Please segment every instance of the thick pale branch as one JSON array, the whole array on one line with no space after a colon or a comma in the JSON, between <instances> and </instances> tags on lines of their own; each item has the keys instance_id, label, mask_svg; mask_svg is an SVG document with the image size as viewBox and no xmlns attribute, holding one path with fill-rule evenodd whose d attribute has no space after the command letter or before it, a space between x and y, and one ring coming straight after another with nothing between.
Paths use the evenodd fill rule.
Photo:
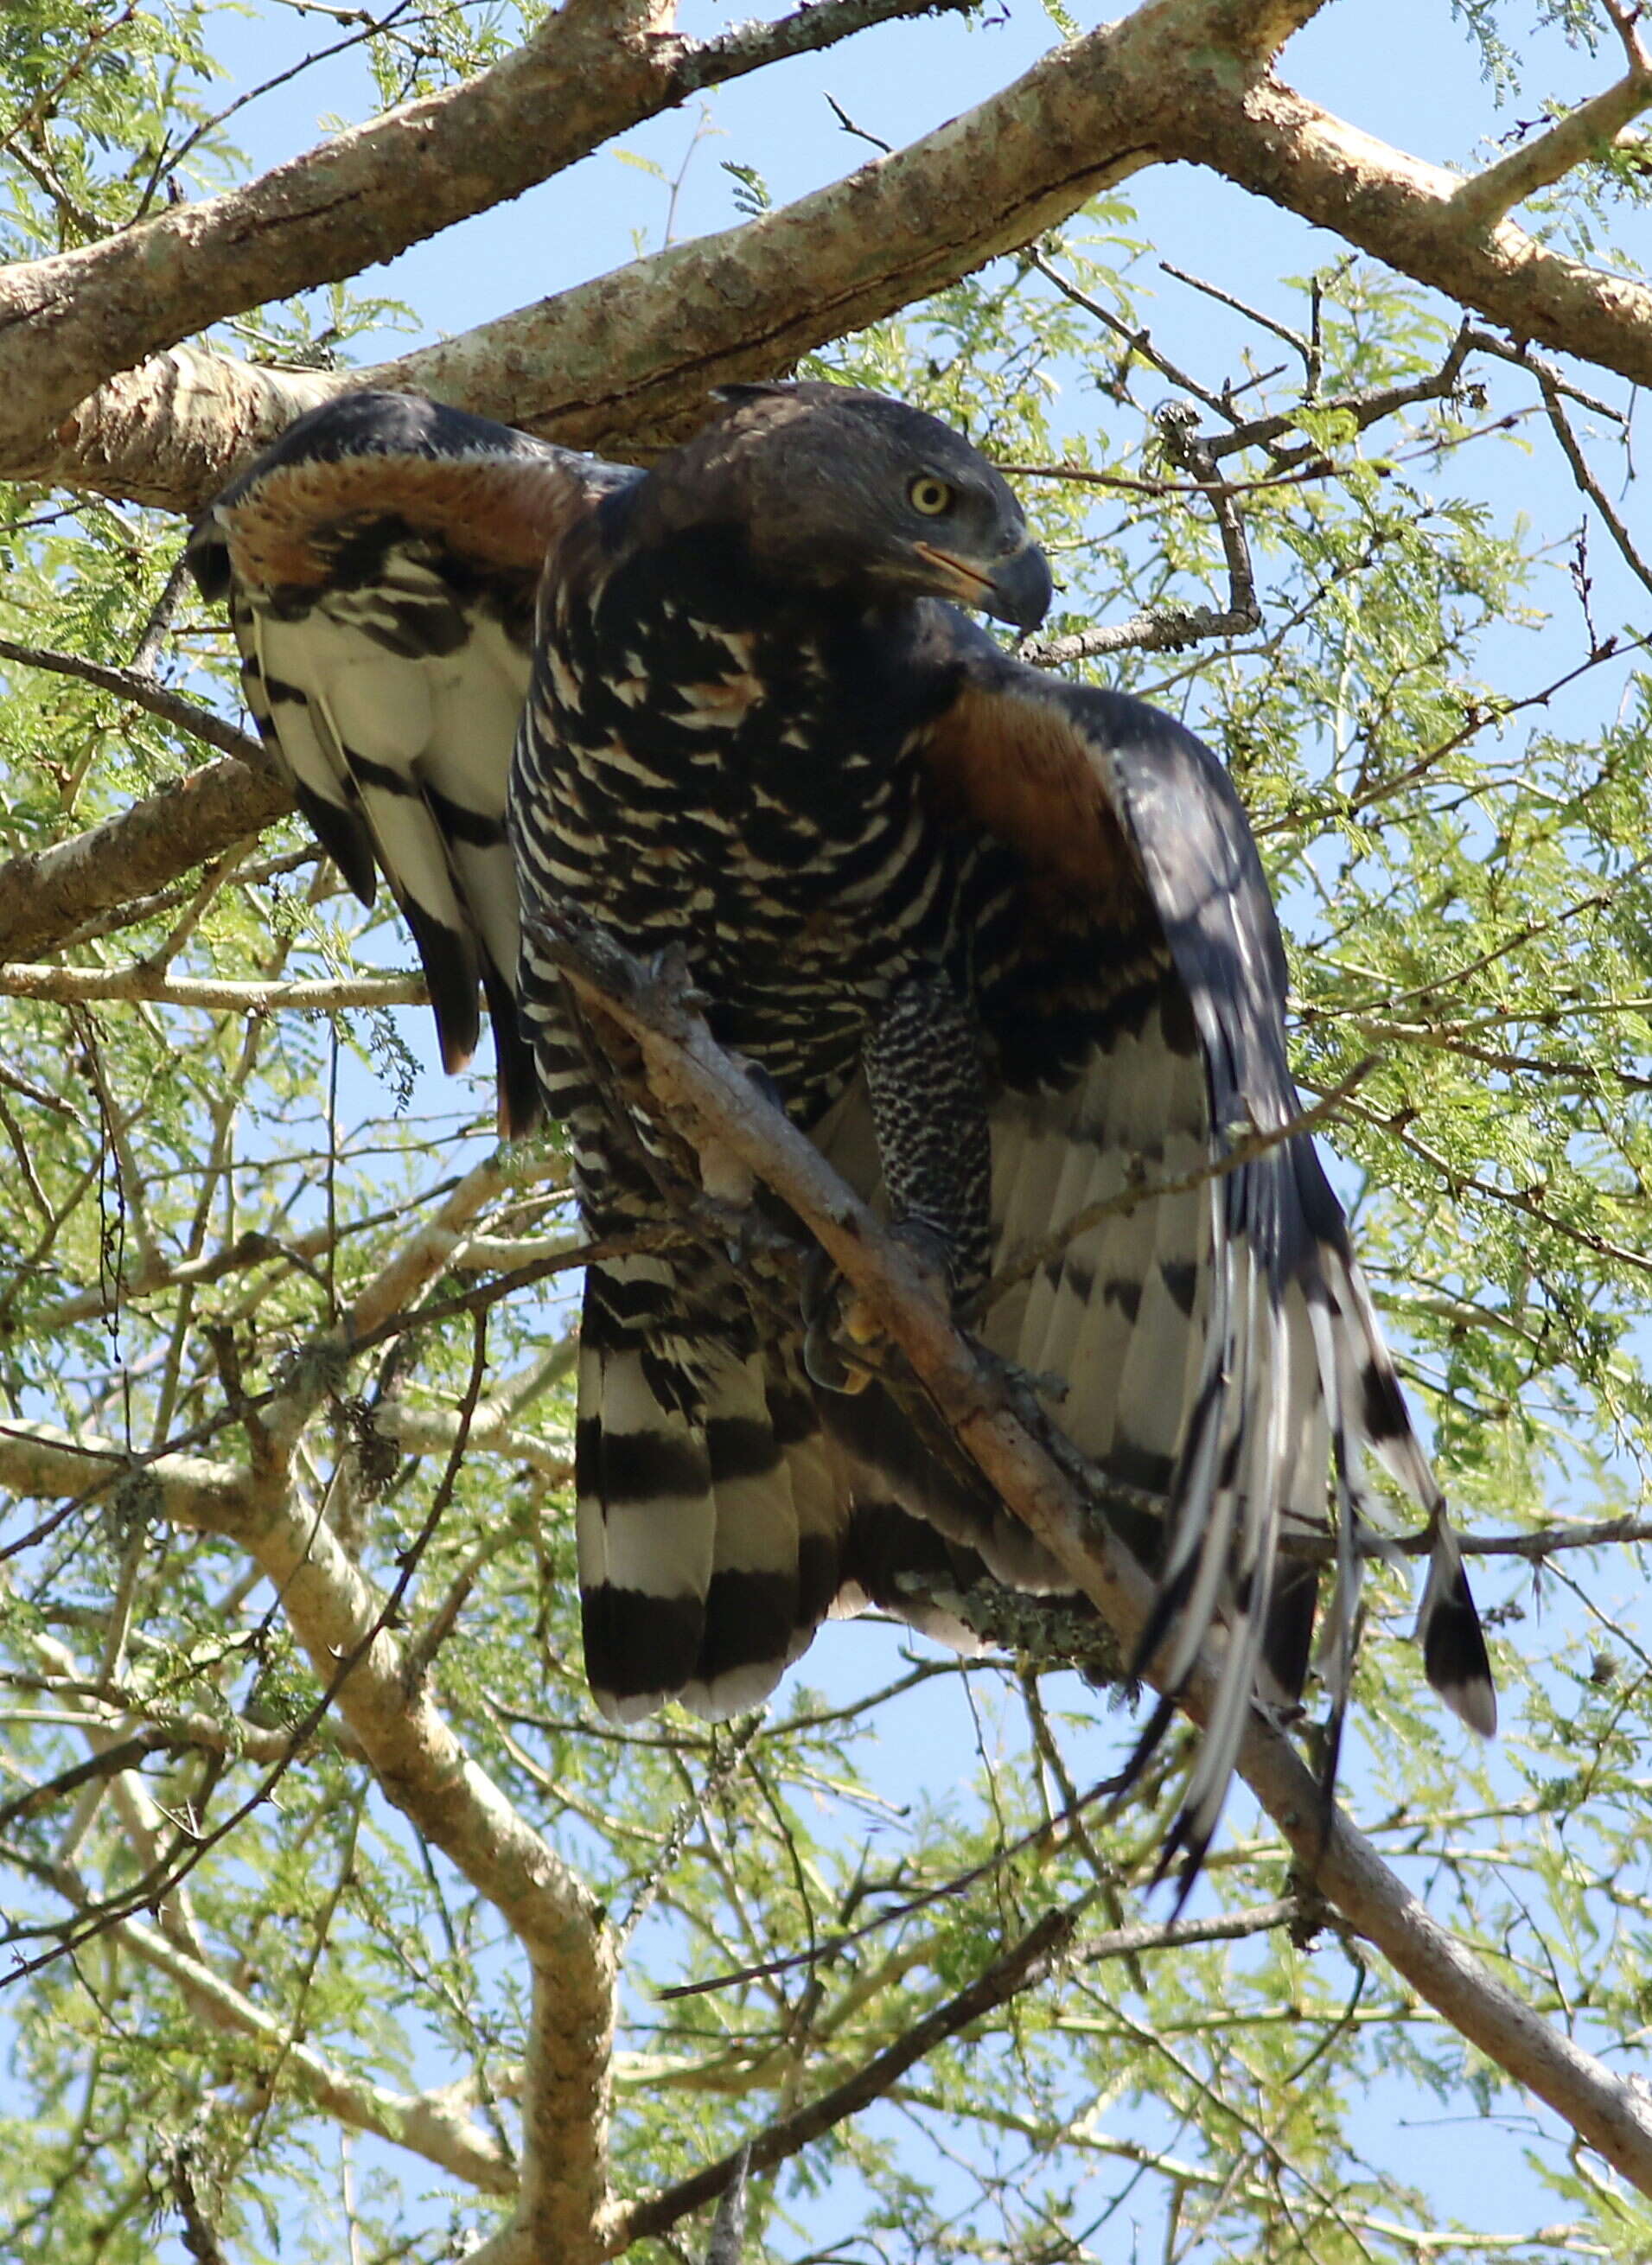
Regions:
<instances>
[{"instance_id":1,"label":"thick pale branch","mask_svg":"<svg viewBox=\"0 0 1652 2265\"><path fill-rule=\"evenodd\" d=\"M1582 104L1544 132L1463 183L1453 197L1454 208L1468 224L1484 229L1494 225L1521 202L1561 179L1570 170L1608 149L1616 137L1652 105L1652 67L1636 26L1626 20L1621 25L1630 64L1622 79Z\"/></svg>"},{"instance_id":2,"label":"thick pale branch","mask_svg":"<svg viewBox=\"0 0 1652 2265\"><path fill-rule=\"evenodd\" d=\"M1145 1624L1152 1595L1149 1578L1090 1513L1078 1489L1031 1431L993 1368L957 1333L908 1258L836 1177L815 1147L760 1096L665 987L594 930L545 935L562 962L641 1045L651 1079L663 1082L718 1142L764 1180L805 1222L909 1363L968 1453L1132 1650ZM1641 2192L1652 2194L1652 2101L1541 2020L1441 1926L1338 1810L1326 1827L1318 1785L1286 1737L1255 1712L1241 1750L1240 1768L1318 1888L1454 2028L1514 2079L1539 2094ZM1182 1697L1189 1712L1202 1721L1212 1683L1203 1667Z\"/></svg>"},{"instance_id":3,"label":"thick pale branch","mask_svg":"<svg viewBox=\"0 0 1652 2265\"><path fill-rule=\"evenodd\" d=\"M464 1437L469 1452L497 1453L537 1471L549 1484L564 1485L573 1477L573 1465L565 1452L518 1427L509 1402L483 1402ZM460 1418L450 1411L413 1410L393 1403L375 1417L375 1431L405 1453L422 1455L450 1452L460 1436Z\"/></svg>"},{"instance_id":4,"label":"thick pale branch","mask_svg":"<svg viewBox=\"0 0 1652 2265\"><path fill-rule=\"evenodd\" d=\"M575 2265L593 2265L607 2217L606 2134L615 1971L610 1930L583 1883L518 1816L495 1784L470 1760L437 1708L432 1689L384 1626L384 1602L346 1555L325 1521L294 1502L270 1456L255 1474L186 1454L165 1455L138 1467L112 1442L72 1438L36 1425L0 1429L0 1485L57 1499L127 1483L150 1489L153 1509L185 1526L229 1536L247 1548L281 1599L284 1611L385 1792L499 1911L523 1946L531 1969L535 2009L522 2108L527 2132L517 2222L535 2253ZM451 1192L437 1237L420 1236L370 1287L368 1307L398 1298L440 1264L440 1242L508 1180L496 1162L474 1171Z\"/></svg>"},{"instance_id":5,"label":"thick pale branch","mask_svg":"<svg viewBox=\"0 0 1652 2265\"><path fill-rule=\"evenodd\" d=\"M164 1751L182 1751L193 1747L248 1759L269 1766L285 1766L293 1754L291 1733L238 1716L216 1715L169 1707L151 1694L116 1682L106 1689L81 1676L0 1671L0 1684L10 1689L46 1693L78 1702L72 1712L75 1721L88 1720L106 1733L135 1721L152 1726ZM354 1754L360 1751L348 1733L324 1724L312 1732L311 1742Z\"/></svg>"},{"instance_id":6,"label":"thick pale branch","mask_svg":"<svg viewBox=\"0 0 1652 2265\"><path fill-rule=\"evenodd\" d=\"M565 1168L554 1154L519 1154L499 1148L450 1185L439 1205L360 1288L337 1328L317 1333L292 1365L291 1380L263 1406L258 1435L282 1451L290 1450L321 1402L334 1389L344 1364L391 1331L425 1290L464 1249L471 1220L506 1191L557 1177ZM451 1302L451 1310L475 1313L495 1291L490 1284L484 1295L474 1293ZM473 1408L456 1445L462 1446L469 1436Z\"/></svg>"},{"instance_id":7,"label":"thick pale branch","mask_svg":"<svg viewBox=\"0 0 1652 2265\"><path fill-rule=\"evenodd\" d=\"M1596 269L1548 248L1508 221L1483 227L1466 218L1455 201L1464 185L1459 177L1386 144L1270 79L1237 86L1212 84L1206 101L1191 103L1170 120L1159 154L1203 164L1485 315L1521 339L1534 339L1643 383L1652 380L1652 290L1641 282Z\"/></svg>"},{"instance_id":8,"label":"thick pale branch","mask_svg":"<svg viewBox=\"0 0 1652 2265\"><path fill-rule=\"evenodd\" d=\"M483 1160L454 1186L433 1215L358 1293L346 1322L348 1339L360 1338L409 1305L412 1299L446 1270L468 1238L467 1230L479 1213L510 1190L529 1186L560 1175L566 1169L557 1157L529 1158L502 1148Z\"/></svg>"},{"instance_id":9,"label":"thick pale branch","mask_svg":"<svg viewBox=\"0 0 1652 2265\"><path fill-rule=\"evenodd\" d=\"M52 947L87 919L120 905L134 895L163 886L192 867L223 854L293 808L291 790L273 768L227 758L182 776L144 801L51 849L11 857L0 866L0 955L23 958Z\"/></svg>"},{"instance_id":10,"label":"thick pale branch","mask_svg":"<svg viewBox=\"0 0 1652 2265\"><path fill-rule=\"evenodd\" d=\"M50 430L109 375L232 312L359 272L465 217L519 196L630 127L695 92L834 40L887 17L927 11L935 0L820 0L774 24L746 24L705 42L659 31L658 9L614 9L571 0L496 66L475 78L338 134L244 187L199 204L184 204L84 249L11 268L0 286L0 454L21 455L48 443Z\"/></svg>"},{"instance_id":11,"label":"thick pale branch","mask_svg":"<svg viewBox=\"0 0 1652 2265\"><path fill-rule=\"evenodd\" d=\"M85 1435L77 1438L46 1424L0 1424L0 1486L18 1495L59 1500L108 1492L122 1485L138 1485L149 1491L156 1507L171 1519L234 1537L244 1535L258 1508L258 1489L244 1469L187 1453L165 1454L140 1462L114 1441Z\"/></svg>"},{"instance_id":12,"label":"thick pale branch","mask_svg":"<svg viewBox=\"0 0 1652 2265\"><path fill-rule=\"evenodd\" d=\"M1243 0L1152 0L1132 17L1058 48L999 95L902 150L777 213L653 257L372 371L299 380L305 404L364 381L417 389L574 443L622 455L679 432L700 418L712 384L773 375L829 339L881 317L1033 237L1154 157L1179 106L1202 106L1219 82L1250 80L1320 0L1246 6ZM11 477L51 478L190 509L296 412L292 375L251 372L179 345L112 382L48 430L18 413L0 426L0 470ZM424 200L423 178L399 185L426 234L441 222ZM365 254L356 244L335 273L356 273ZM180 338L205 318L197 305L171 334Z\"/></svg>"},{"instance_id":13,"label":"thick pale branch","mask_svg":"<svg viewBox=\"0 0 1652 2265\"><path fill-rule=\"evenodd\" d=\"M1550 251L1506 221L1489 228L1465 215L1460 177L1384 144L1265 76L1273 49L1308 10L1248 9L1219 0L1151 0L1132 16L1061 47L1002 92L926 138L786 208L738 229L669 251L353 379L247 370L181 346L113 382L47 433L14 408L11 441L0 423L0 467L12 477L52 477L189 507L303 404L365 378L420 389L573 442L622 454L667 437L700 416L710 384L775 373L831 337L886 315L1054 224L1103 186L1150 163L1181 159L1207 166L1474 307L1510 330L1592 360L1641 383L1652 379L1652 291ZM105 296L87 273L84 304L93 329ZM35 375L19 366L11 397L25 402Z\"/></svg>"}]
</instances>

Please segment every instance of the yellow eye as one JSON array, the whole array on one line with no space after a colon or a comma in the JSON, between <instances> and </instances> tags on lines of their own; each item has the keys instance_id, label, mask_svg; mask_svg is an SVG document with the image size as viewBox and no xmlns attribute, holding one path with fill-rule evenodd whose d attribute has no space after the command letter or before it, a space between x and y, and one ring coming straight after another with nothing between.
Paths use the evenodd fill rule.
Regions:
<instances>
[{"instance_id":1,"label":"yellow eye","mask_svg":"<svg viewBox=\"0 0 1652 2265\"><path fill-rule=\"evenodd\" d=\"M916 511L926 516L938 516L948 511L954 502L954 491L949 483L934 475L919 475L909 483L906 499Z\"/></svg>"}]
</instances>

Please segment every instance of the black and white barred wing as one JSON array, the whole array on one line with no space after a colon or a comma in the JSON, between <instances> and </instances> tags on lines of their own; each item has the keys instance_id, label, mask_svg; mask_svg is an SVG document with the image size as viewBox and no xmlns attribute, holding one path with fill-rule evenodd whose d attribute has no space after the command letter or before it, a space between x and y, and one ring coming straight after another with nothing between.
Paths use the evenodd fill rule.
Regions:
<instances>
[{"instance_id":1,"label":"black and white barred wing","mask_svg":"<svg viewBox=\"0 0 1652 2265\"><path fill-rule=\"evenodd\" d=\"M478 989L484 993L494 1024L503 1125L524 1130L537 1111L532 1062L516 1023L517 886L503 820L512 748L529 679L535 591L547 555L601 495L634 475L415 397L365 392L344 397L303 417L208 507L191 540L190 561L205 596L227 599L242 659L245 698L259 731L290 775L300 805L354 892L369 906L382 871L412 932L428 981L446 1067L468 1061L479 1037Z\"/></svg>"},{"instance_id":2,"label":"black and white barred wing","mask_svg":"<svg viewBox=\"0 0 1652 2265\"><path fill-rule=\"evenodd\" d=\"M1197 1869L1231 1773L1253 1691L1278 1701L1299 1694L1311 1647L1316 1582L1278 1548L1291 1530L1323 1533L1330 1487L1339 1505L1342 1572L1325 1653L1334 1689L1345 1683L1356 1590L1355 1538L1371 1507L1362 1473L1373 1452L1430 1518L1434 1551L1419 1625L1429 1679L1466 1722L1489 1733L1496 1711L1485 1647L1437 1485L1416 1439L1335 1197L1307 1135L1274 1139L1300 1113L1284 1045L1286 969L1277 921L1243 809L1216 759L1174 721L1130 699L1049 681L996 656L979 659L935 735L932 760L978 822L1016 849L1024 870L1018 945L982 1002L1002 1082L993 1106L993 1211L999 1274L1017 1277L986 1318L987 1342L1028 1368L1066 1380L1058 1419L1117 1495L1122 1528L1160 1578L1147 1649L1174 1692L1212 1628L1224 1628L1216 1701L1175 1840Z\"/></svg>"}]
</instances>

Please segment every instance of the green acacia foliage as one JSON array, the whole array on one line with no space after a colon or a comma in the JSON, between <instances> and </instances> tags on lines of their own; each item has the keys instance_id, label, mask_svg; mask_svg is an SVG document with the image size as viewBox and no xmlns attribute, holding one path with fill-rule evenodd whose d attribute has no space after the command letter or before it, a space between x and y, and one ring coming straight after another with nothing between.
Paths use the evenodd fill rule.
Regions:
<instances>
[{"instance_id":1,"label":"green acacia foliage","mask_svg":"<svg viewBox=\"0 0 1652 2265\"><path fill-rule=\"evenodd\" d=\"M11 1969L0 2007L0 2256L63 2264L458 2257L499 2220L498 2197L409 2137L404 2100L445 2087L509 2185L529 1989L520 1946L377 1784L244 1547L168 1520L150 1460L164 1449L244 1463L272 1403L302 1424L295 1482L384 1595L466 1752L605 1904L625 1947L612 2149L617 2193L665 2187L885 2056L1058 1911L1073 1920L1055 1962L935 2045L756 2189L752 2254L848 2265L1044 2265L1088 2258L1397 2260L1652 2255L1652 2215L1300 1891L1265 1820L1239 1798L1190 1914L1213 1939L1168 1947L1121 1933L1165 1918L1146 1890L1183 1743L1116 1814L1073 1801L1119 1765L1135 1718L1060 1664L1073 1631L1034 1615L1023 1653L958 1661L872 1628L828 1628L766 1715L712 1730L678 1712L623 1736L597 1722L582 1688L569 1501L571 1275L487 1297L485 1285L578 1240L555 1137L525 1147L353 1358L339 1321L491 1152L484 1085L433 1077L423 1010L29 999L0 981L0 1438L46 1427L108 1449L107 1477L66 1502L46 1487L10 1498L0 1581L0 1904ZM1196 368L1154 360L1175 296L1116 196L1038 248L823 353L811 367L907 396L963 426L1020 478L1063 586L1048 636L1234 601L1220 524L1157 410L1187 395L1232 495L1256 579L1255 626L1167 648L1151 635L1085 666L1187 717L1231 761L1285 915L1304 1095L1345 1090L1331 1135L1369 1271L1469 1530L1502 1540L1637 1514L1648 1450L1652 902L1645 590L1574 483L1533 369L1479 344L1456 357L1452 312L1353 260L1280 288L1263 324L1225 309ZM1376 1573L1342 1780L1352 1810L1414 1887L1549 2020L1633 2068L1647 2028L1648 1671L1634 1550L1604 1546L1482 1561L1507 1730L1493 1752L1472 1750L1419 1688L1403 1572ZM176 178L211 186L236 167L207 10L13 6L0 21L6 250L30 258L127 225ZM291 823L62 941L62 965L247 983L371 977L411 958L390 912L365 916ZM236 712L224 631L176 585L177 523L84 494L0 497L0 637L121 666L162 633L160 679ZM7 664L0 843L18 857L79 834L203 758L155 716L57 669ZM401 99L489 62L521 27L517 14L405 9L368 51L379 98ZM250 314L222 343L295 361L341 359L393 310L344 289ZM1617 414L1561 394L1557 411L1615 494ZM1603 164L1566 224L1624 217ZM1518 33L1474 11L1500 69ZM698 2257L693 2229L634 2254ZM762 186L739 151L731 198Z\"/></svg>"}]
</instances>

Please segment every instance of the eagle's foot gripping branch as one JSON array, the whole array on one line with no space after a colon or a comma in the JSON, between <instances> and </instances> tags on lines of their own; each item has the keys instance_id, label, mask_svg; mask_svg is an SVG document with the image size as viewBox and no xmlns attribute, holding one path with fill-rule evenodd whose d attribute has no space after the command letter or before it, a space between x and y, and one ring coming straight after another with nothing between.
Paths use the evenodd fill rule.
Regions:
<instances>
[{"instance_id":1,"label":"eagle's foot gripping branch","mask_svg":"<svg viewBox=\"0 0 1652 2265\"><path fill-rule=\"evenodd\" d=\"M851 1395L863 1390L877 1372L884 1340L883 1327L870 1302L842 1279L823 1251L817 1250L805 1268L802 1289L804 1366L811 1380L823 1389ZM944 1235L923 1220L908 1220L891 1222L887 1233L911 1257L930 1296L950 1314L955 1309L952 1257Z\"/></svg>"}]
</instances>

